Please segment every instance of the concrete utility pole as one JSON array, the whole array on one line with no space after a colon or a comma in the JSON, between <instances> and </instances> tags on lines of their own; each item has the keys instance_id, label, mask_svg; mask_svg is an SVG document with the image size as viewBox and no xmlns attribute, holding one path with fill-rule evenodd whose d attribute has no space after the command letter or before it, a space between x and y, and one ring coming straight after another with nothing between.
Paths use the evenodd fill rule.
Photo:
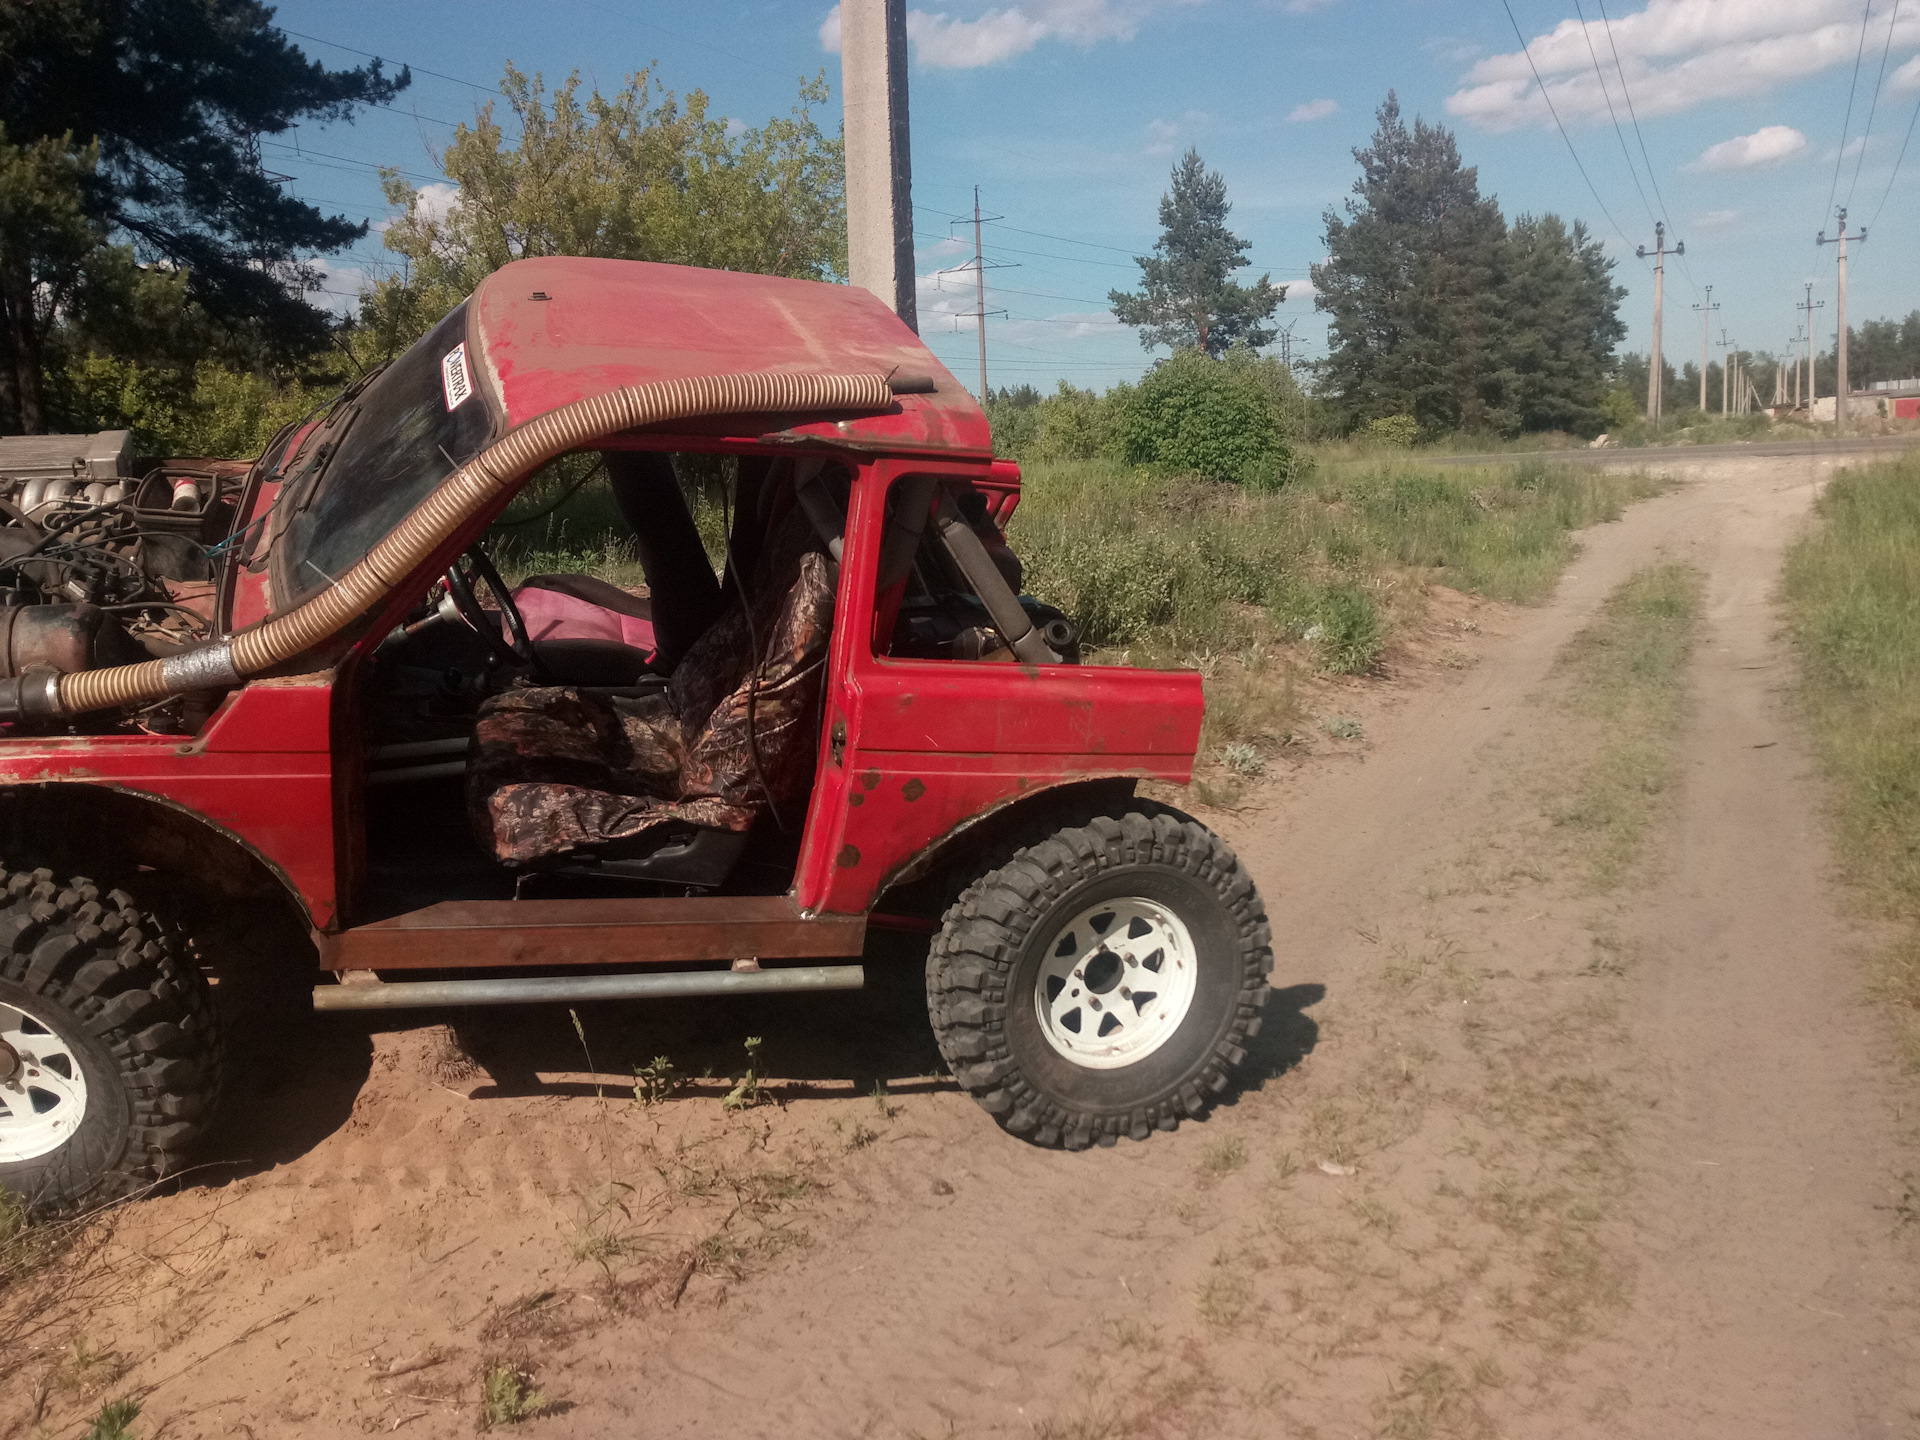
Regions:
<instances>
[{"instance_id":1,"label":"concrete utility pole","mask_svg":"<svg viewBox=\"0 0 1920 1440\"><path fill-rule=\"evenodd\" d=\"M987 349L985 327L986 312L984 290L984 264L982 246L982 221L979 200L979 190L976 184L974 191L973 224L975 244L974 268L976 275L976 313L979 365L980 401L984 406L990 397L987 372Z\"/></svg>"},{"instance_id":2,"label":"concrete utility pole","mask_svg":"<svg viewBox=\"0 0 1920 1440\"><path fill-rule=\"evenodd\" d=\"M844 0L840 7L849 271L851 282L881 297L912 329L918 330L912 227L911 178L905 0Z\"/></svg>"},{"instance_id":3,"label":"concrete utility pole","mask_svg":"<svg viewBox=\"0 0 1920 1440\"><path fill-rule=\"evenodd\" d=\"M1705 289L1705 303L1695 304L1691 308L1702 313L1702 358L1700 370L1700 389L1699 408L1703 415L1707 412L1707 373L1709 362L1709 327L1711 313L1721 307L1711 302L1712 285L1706 285Z\"/></svg>"},{"instance_id":4,"label":"concrete utility pole","mask_svg":"<svg viewBox=\"0 0 1920 1440\"><path fill-rule=\"evenodd\" d=\"M1721 338L1718 343L1728 353L1723 360L1722 391L1722 403L1721 412L1723 416L1728 414L1732 392L1731 381L1732 355L1731 344L1723 327Z\"/></svg>"},{"instance_id":5,"label":"concrete utility pole","mask_svg":"<svg viewBox=\"0 0 1920 1440\"><path fill-rule=\"evenodd\" d=\"M1816 303L1811 300L1812 282L1805 282L1806 302L1795 307L1806 312L1805 364L1806 368L1806 404L1810 420L1813 403L1818 394L1814 368L1814 353L1812 348L1814 325L1814 311L1824 307L1824 301Z\"/></svg>"},{"instance_id":6,"label":"concrete utility pole","mask_svg":"<svg viewBox=\"0 0 1920 1440\"><path fill-rule=\"evenodd\" d=\"M1684 242L1678 242L1670 251L1664 244L1664 222L1656 221L1656 245L1652 253L1655 260L1655 289L1648 404L1649 423L1657 429L1661 416L1663 396L1663 370L1662 347L1664 258L1667 254L1684 255ZM1642 245L1637 252L1639 258L1646 259L1650 252Z\"/></svg>"},{"instance_id":7,"label":"concrete utility pole","mask_svg":"<svg viewBox=\"0 0 1920 1440\"><path fill-rule=\"evenodd\" d=\"M1789 353L1792 357L1793 375L1791 401L1794 409L1800 408L1802 402L1801 353L1804 330L1797 326L1796 333L1789 341Z\"/></svg>"},{"instance_id":8,"label":"concrete utility pole","mask_svg":"<svg viewBox=\"0 0 1920 1440\"><path fill-rule=\"evenodd\" d=\"M1836 437L1845 433L1849 389L1848 372L1848 339L1846 314L1847 246L1849 238L1862 243L1868 237L1865 228L1851 238L1846 231L1847 209L1840 206L1837 211L1838 235L1830 242L1822 230L1816 244L1836 243L1838 247L1837 346L1836 408Z\"/></svg>"}]
</instances>

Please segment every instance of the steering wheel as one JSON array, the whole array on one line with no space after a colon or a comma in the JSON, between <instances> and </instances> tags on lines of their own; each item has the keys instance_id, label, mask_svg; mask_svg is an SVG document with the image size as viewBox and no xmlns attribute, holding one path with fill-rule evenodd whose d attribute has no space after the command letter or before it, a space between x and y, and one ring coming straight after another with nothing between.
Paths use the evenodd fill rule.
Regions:
<instances>
[{"instance_id":1,"label":"steering wheel","mask_svg":"<svg viewBox=\"0 0 1920 1440\"><path fill-rule=\"evenodd\" d=\"M451 565L445 576L449 595L462 618L481 636L495 656L504 663L522 665L537 672L538 664L527 626L505 582L481 546L477 542ZM476 595L476 582L484 583L492 593L506 622L507 636L503 638L498 624L482 607Z\"/></svg>"}]
</instances>

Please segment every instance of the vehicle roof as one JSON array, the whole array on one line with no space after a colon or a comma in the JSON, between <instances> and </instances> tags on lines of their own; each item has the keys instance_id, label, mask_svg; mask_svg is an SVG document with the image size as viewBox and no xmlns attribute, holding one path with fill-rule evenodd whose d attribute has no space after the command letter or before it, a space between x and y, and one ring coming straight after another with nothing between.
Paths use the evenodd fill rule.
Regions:
<instances>
[{"instance_id":1,"label":"vehicle roof","mask_svg":"<svg viewBox=\"0 0 1920 1440\"><path fill-rule=\"evenodd\" d=\"M627 385L692 376L756 371L890 373L933 377L933 394L899 396L895 412L810 423L767 433L750 426L744 433L758 439L824 438L838 445L991 455L991 435L981 406L898 317L877 297L860 287L656 263L574 257L518 260L489 275L468 302L468 336L507 411L507 423L514 426L571 402ZM741 437L742 426L727 422L717 432ZM691 427L712 434L713 424Z\"/></svg>"}]
</instances>

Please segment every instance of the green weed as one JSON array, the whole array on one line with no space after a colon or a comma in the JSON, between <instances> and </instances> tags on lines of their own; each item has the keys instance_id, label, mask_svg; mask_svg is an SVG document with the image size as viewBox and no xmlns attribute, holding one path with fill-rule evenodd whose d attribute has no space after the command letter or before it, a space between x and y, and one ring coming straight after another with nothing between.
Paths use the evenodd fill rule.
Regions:
<instances>
[{"instance_id":1,"label":"green weed","mask_svg":"<svg viewBox=\"0 0 1920 1440\"><path fill-rule=\"evenodd\" d=\"M535 1386L532 1375L513 1361L497 1360L488 1363L482 1375L482 1428L487 1429L520 1423L539 1414L549 1404L546 1395Z\"/></svg>"},{"instance_id":2,"label":"green weed","mask_svg":"<svg viewBox=\"0 0 1920 1440\"><path fill-rule=\"evenodd\" d=\"M685 1086L687 1079L666 1056L658 1056L645 1066L634 1066L635 1081L634 1096L643 1106L651 1107L667 1100Z\"/></svg>"},{"instance_id":3,"label":"green weed","mask_svg":"<svg viewBox=\"0 0 1920 1440\"><path fill-rule=\"evenodd\" d=\"M763 1083L757 1074L757 1056L763 1037L748 1037L744 1043L747 1059L747 1068L723 1099L723 1108L729 1111L745 1110L761 1103L766 1099Z\"/></svg>"},{"instance_id":4,"label":"green weed","mask_svg":"<svg viewBox=\"0 0 1920 1440\"><path fill-rule=\"evenodd\" d=\"M131 1398L122 1398L105 1403L93 1417L86 1432L85 1440L134 1440L130 1426L142 1411L139 1402Z\"/></svg>"}]
</instances>

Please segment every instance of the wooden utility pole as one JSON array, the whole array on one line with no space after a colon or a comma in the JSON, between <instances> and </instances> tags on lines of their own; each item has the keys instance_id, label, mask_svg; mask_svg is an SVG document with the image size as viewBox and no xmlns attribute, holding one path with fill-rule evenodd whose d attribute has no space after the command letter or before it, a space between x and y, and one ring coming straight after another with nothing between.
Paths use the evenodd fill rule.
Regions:
<instances>
[{"instance_id":1,"label":"wooden utility pole","mask_svg":"<svg viewBox=\"0 0 1920 1440\"><path fill-rule=\"evenodd\" d=\"M1845 433L1849 387L1848 372L1848 341L1846 309L1847 263L1847 244L1850 239L1863 243L1867 236L1865 229L1850 237L1846 232L1847 209L1840 206L1837 211L1838 235L1830 241L1823 230L1817 239L1817 246L1835 242L1838 246L1837 343L1837 359L1835 429L1836 437Z\"/></svg>"},{"instance_id":2,"label":"wooden utility pole","mask_svg":"<svg viewBox=\"0 0 1920 1440\"><path fill-rule=\"evenodd\" d=\"M1806 312L1805 364L1806 368L1806 405L1810 420L1814 400L1818 396L1814 365L1813 337L1814 331L1814 311L1824 307L1824 302L1812 302L1811 297L1812 282L1805 282L1806 301L1795 308Z\"/></svg>"},{"instance_id":3,"label":"wooden utility pole","mask_svg":"<svg viewBox=\"0 0 1920 1440\"><path fill-rule=\"evenodd\" d=\"M1712 285L1706 285L1705 290L1705 302L1691 307L1702 314L1702 357L1700 369L1700 385L1699 408L1703 415L1707 412L1707 372L1709 364L1709 327L1711 313L1721 307L1711 302Z\"/></svg>"},{"instance_id":4,"label":"wooden utility pole","mask_svg":"<svg viewBox=\"0 0 1920 1440\"><path fill-rule=\"evenodd\" d=\"M912 225L910 143L908 109L908 57L905 0L844 0L840 7L849 277L853 284L867 289L891 306L908 326L918 331Z\"/></svg>"},{"instance_id":5,"label":"wooden utility pole","mask_svg":"<svg viewBox=\"0 0 1920 1440\"><path fill-rule=\"evenodd\" d=\"M1648 416L1651 425L1657 429L1661 416L1663 396L1663 371L1662 346L1664 259L1667 254L1684 255L1684 242L1678 242L1669 250L1664 243L1664 222L1656 221L1656 245L1651 253L1656 261L1654 270L1655 288L1648 403ZM1642 245L1637 252L1639 258L1646 259L1650 252Z\"/></svg>"}]
</instances>

